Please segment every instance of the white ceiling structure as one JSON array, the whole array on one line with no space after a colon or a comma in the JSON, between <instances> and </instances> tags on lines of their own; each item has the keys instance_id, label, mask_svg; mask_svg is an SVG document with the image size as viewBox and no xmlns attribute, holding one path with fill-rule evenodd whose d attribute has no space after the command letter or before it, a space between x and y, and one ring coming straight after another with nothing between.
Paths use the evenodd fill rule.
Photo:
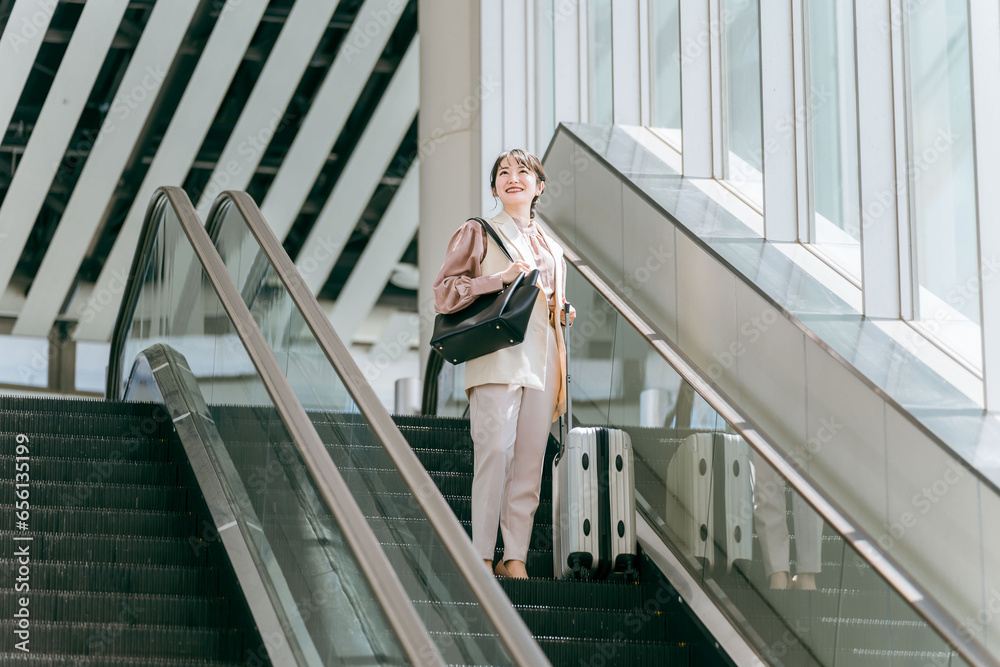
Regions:
<instances>
[{"instance_id":1,"label":"white ceiling structure","mask_svg":"<svg viewBox=\"0 0 1000 667\"><path fill-rule=\"evenodd\" d=\"M216 195L226 189L248 190L300 268L310 258L306 280L315 294L337 302L330 311L343 315L347 342L376 304L415 308L415 292L388 282L398 262L416 262L413 241L417 226L415 121L419 99L415 0L99 0L0 0L0 123L5 130L0 147L0 312L13 335L45 337L59 325L75 340L106 341L110 338L150 194L161 185L184 186L204 220Z\"/></svg>"}]
</instances>

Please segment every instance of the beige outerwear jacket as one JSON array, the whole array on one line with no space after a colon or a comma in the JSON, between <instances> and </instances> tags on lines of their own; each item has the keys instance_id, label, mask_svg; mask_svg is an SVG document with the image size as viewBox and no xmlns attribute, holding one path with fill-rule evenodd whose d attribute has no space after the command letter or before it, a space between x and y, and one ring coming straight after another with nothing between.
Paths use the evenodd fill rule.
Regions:
<instances>
[{"instance_id":1,"label":"beige outerwear jacket","mask_svg":"<svg viewBox=\"0 0 1000 667\"><path fill-rule=\"evenodd\" d=\"M565 342L558 317L550 322L547 299L540 289L529 323L524 342L466 362L465 381L466 391L478 385L493 383L517 385L542 391L546 383L548 339L548 327L555 327L560 373L556 410L552 418L554 422L566 409L566 359ZM534 269L536 264L530 247L512 218L506 212L502 211L491 220L495 230L507 243L507 247L515 259L521 259ZM555 304L562 304L565 291L565 275L562 249L554 239L541 232L553 256L555 266L554 285ZM487 236L487 251L481 265L481 275L490 275L503 272L511 263L492 239Z\"/></svg>"}]
</instances>

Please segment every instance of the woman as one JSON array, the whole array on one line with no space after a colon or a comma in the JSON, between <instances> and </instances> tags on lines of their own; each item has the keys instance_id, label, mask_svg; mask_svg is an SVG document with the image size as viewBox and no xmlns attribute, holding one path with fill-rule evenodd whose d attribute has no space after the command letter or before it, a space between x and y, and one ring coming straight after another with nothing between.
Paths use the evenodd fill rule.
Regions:
<instances>
[{"instance_id":1,"label":"woman","mask_svg":"<svg viewBox=\"0 0 1000 667\"><path fill-rule=\"evenodd\" d=\"M492 570L498 522L503 539L504 553L494 570L498 575L527 579L525 564L534 515L538 505L544 455L551 424L565 411L565 345L555 312L563 313L565 281L565 265L561 248L534 224L535 206L545 187L545 172L538 157L517 148L500 154L489 175L492 192L504 207L490 222L515 260L512 264L476 220L469 220L452 236L445 261L434 284L435 306L438 313L451 313L466 307L481 295L497 292L523 272L538 268L540 290L523 343L466 362L466 390L470 403L470 415L475 454L475 467L472 491L472 527L474 547Z\"/></svg>"}]
</instances>

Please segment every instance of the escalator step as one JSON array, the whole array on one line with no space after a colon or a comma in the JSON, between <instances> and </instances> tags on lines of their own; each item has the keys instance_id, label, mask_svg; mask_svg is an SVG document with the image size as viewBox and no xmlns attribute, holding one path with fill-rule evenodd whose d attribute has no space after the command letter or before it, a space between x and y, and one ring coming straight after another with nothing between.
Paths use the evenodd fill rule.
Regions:
<instances>
[{"instance_id":1,"label":"escalator step","mask_svg":"<svg viewBox=\"0 0 1000 667\"><path fill-rule=\"evenodd\" d=\"M39 434L80 436L85 437L116 437L157 439L162 440L174 433L173 425L166 413L159 411L149 416L138 419L132 416L107 415L88 413L71 413L55 411L50 413L28 412L0 410L0 418L4 431L3 438L12 438L14 433L24 433L29 439Z\"/></svg>"},{"instance_id":2,"label":"escalator step","mask_svg":"<svg viewBox=\"0 0 1000 667\"><path fill-rule=\"evenodd\" d=\"M188 490L178 487L139 485L117 485L81 482L51 482L32 479L30 489L30 502L33 507L82 507L93 508L178 511L186 509L188 505ZM11 506L15 501L15 482L11 479L0 480L0 503ZM92 476L99 482L99 473Z\"/></svg>"},{"instance_id":3,"label":"escalator step","mask_svg":"<svg viewBox=\"0 0 1000 667\"><path fill-rule=\"evenodd\" d=\"M138 402L108 401L103 399L75 398L56 398L18 395L2 395L0 399L0 411L11 411L30 412L49 415L55 414L59 415L74 414L103 415L134 418L153 416L160 418L165 414L163 407L156 403Z\"/></svg>"},{"instance_id":4,"label":"escalator step","mask_svg":"<svg viewBox=\"0 0 1000 667\"><path fill-rule=\"evenodd\" d=\"M640 609L645 600L643 587L609 582L539 579L517 580L506 578L497 578L498 582L515 606L541 604L551 607L562 607L592 609Z\"/></svg>"},{"instance_id":5,"label":"escalator step","mask_svg":"<svg viewBox=\"0 0 1000 667\"><path fill-rule=\"evenodd\" d=\"M463 418L416 415L393 415L393 419L400 428L420 428L428 430L442 431L447 430L464 430L468 433L469 425L469 418Z\"/></svg>"},{"instance_id":6,"label":"escalator step","mask_svg":"<svg viewBox=\"0 0 1000 667\"><path fill-rule=\"evenodd\" d=\"M195 596L200 595L209 596L218 595L220 574L217 570L201 567L182 567L96 563L60 562L32 562L30 586L32 591L53 590L87 592L113 591L126 594L157 595L169 594ZM16 559L0 560L0 587L13 590L18 568Z\"/></svg>"},{"instance_id":7,"label":"escalator step","mask_svg":"<svg viewBox=\"0 0 1000 667\"><path fill-rule=\"evenodd\" d=\"M30 553L33 562L42 561L77 561L174 566L203 564L205 560L205 544L200 541L194 541L184 538L155 538L135 537L124 540L114 536L16 532L16 536L31 537ZM14 554L17 543L13 540L15 533L4 531L0 533L0 554Z\"/></svg>"},{"instance_id":8,"label":"escalator step","mask_svg":"<svg viewBox=\"0 0 1000 667\"><path fill-rule=\"evenodd\" d=\"M171 485L176 484L178 479L177 466L171 463L156 463L77 460L32 457L30 461L30 477L32 482L42 481L57 482L79 482L98 481L105 484L126 484ZM13 456L0 456L0 479L14 479L15 463Z\"/></svg>"},{"instance_id":9,"label":"escalator step","mask_svg":"<svg viewBox=\"0 0 1000 667\"><path fill-rule=\"evenodd\" d=\"M669 626L672 614L662 612L647 614L639 610L597 610L541 608L534 606L519 606L518 611L535 636L553 638L581 638L612 637L617 631L624 631L630 641L662 641L664 637L669 637Z\"/></svg>"},{"instance_id":10,"label":"escalator step","mask_svg":"<svg viewBox=\"0 0 1000 667\"><path fill-rule=\"evenodd\" d=\"M241 657L244 640L243 633L233 631L169 626L133 626L125 624L65 623L36 622L31 624L30 645L41 648L50 653L61 653L88 657L96 655L174 658L206 658L218 660L235 660ZM14 622L10 620L0 620L0 652L13 652L16 638L13 632Z\"/></svg>"},{"instance_id":11,"label":"escalator step","mask_svg":"<svg viewBox=\"0 0 1000 667\"><path fill-rule=\"evenodd\" d=\"M890 664L894 667L925 667L929 665L964 665L957 653L945 651L930 651L903 649L872 649L860 648L848 649L844 648L837 652L837 664L851 665L853 667L875 667Z\"/></svg>"},{"instance_id":12,"label":"escalator step","mask_svg":"<svg viewBox=\"0 0 1000 667\"><path fill-rule=\"evenodd\" d=\"M184 659L176 658L166 661L158 657L150 658L133 656L125 657L106 655L88 655L84 658L78 655L61 655L37 654L18 652L10 653L0 652L0 664L7 664L23 665L27 667L82 667L137 667L178 667L234 667L255 664L242 661L221 661L198 658Z\"/></svg>"},{"instance_id":13,"label":"escalator step","mask_svg":"<svg viewBox=\"0 0 1000 667\"><path fill-rule=\"evenodd\" d=\"M552 664L573 665L618 665L662 667L676 665L692 665L689 646L679 644L644 642L634 642L623 632L604 639L578 640L555 639L539 636L535 638Z\"/></svg>"},{"instance_id":14,"label":"escalator step","mask_svg":"<svg viewBox=\"0 0 1000 667\"><path fill-rule=\"evenodd\" d=\"M128 595L117 593L107 593L44 591L32 590L29 598L32 624L39 622L68 623L123 623L128 625L206 627L224 626L229 622L230 601L220 598L190 597L171 595ZM18 597L25 595L11 590L0 591L0 603L7 609L16 609Z\"/></svg>"},{"instance_id":15,"label":"escalator step","mask_svg":"<svg viewBox=\"0 0 1000 667\"><path fill-rule=\"evenodd\" d=\"M51 533L78 533L127 536L185 536L195 533L197 526L194 514L141 511L84 509L42 508L35 507L30 512L30 526L33 531ZM0 505L0 531L11 531L15 529L16 515L13 507Z\"/></svg>"},{"instance_id":16,"label":"escalator step","mask_svg":"<svg viewBox=\"0 0 1000 667\"><path fill-rule=\"evenodd\" d=\"M102 437L98 438L82 436L41 434L31 437L29 445L31 457L85 459L91 461L116 461L165 462L169 460L169 449L162 440L137 437Z\"/></svg>"}]
</instances>

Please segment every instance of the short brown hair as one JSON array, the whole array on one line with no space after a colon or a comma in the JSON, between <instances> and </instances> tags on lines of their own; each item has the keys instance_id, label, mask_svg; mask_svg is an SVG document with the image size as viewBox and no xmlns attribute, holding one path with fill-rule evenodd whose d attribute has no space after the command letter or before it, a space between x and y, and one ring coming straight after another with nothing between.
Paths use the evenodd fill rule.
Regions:
<instances>
[{"instance_id":1,"label":"short brown hair","mask_svg":"<svg viewBox=\"0 0 1000 667\"><path fill-rule=\"evenodd\" d=\"M490 173L490 183L491 191L495 191L497 173L501 163L506 158L510 158L519 164L535 172L537 179L540 183L545 183L546 179L545 171L541 162L538 157L533 154L521 149L511 149L501 153L496 159ZM535 209L539 196L535 196L531 202L530 216L533 220L535 216Z\"/></svg>"}]
</instances>

